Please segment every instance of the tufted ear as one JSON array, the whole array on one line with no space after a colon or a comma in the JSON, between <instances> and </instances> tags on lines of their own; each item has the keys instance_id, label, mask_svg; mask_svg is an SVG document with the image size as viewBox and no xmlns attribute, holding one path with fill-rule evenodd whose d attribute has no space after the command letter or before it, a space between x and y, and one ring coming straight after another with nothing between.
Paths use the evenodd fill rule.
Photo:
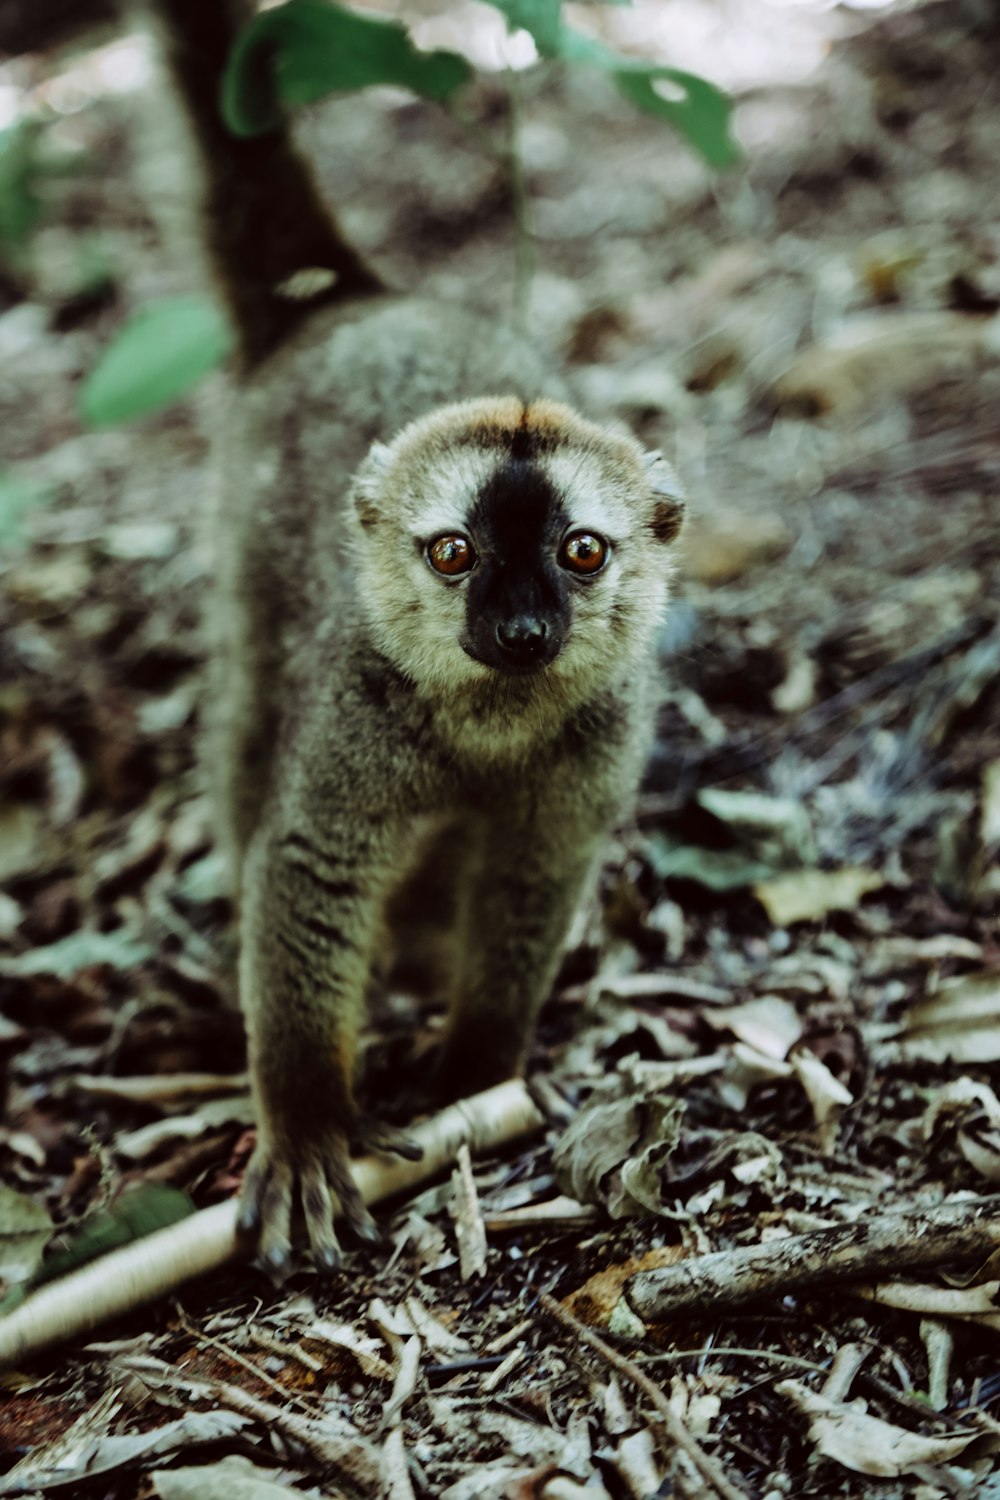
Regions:
<instances>
[{"instance_id":1,"label":"tufted ear","mask_svg":"<svg viewBox=\"0 0 1000 1500\"><path fill-rule=\"evenodd\" d=\"M352 499L362 528L370 529L376 525L380 518L380 504L383 481L390 463L391 451L387 445L375 442L355 474L352 486Z\"/></svg>"},{"instance_id":2,"label":"tufted ear","mask_svg":"<svg viewBox=\"0 0 1000 1500\"><path fill-rule=\"evenodd\" d=\"M674 540L682 527L685 510L685 499L676 473L658 450L645 453L645 463L654 501L649 527L656 539L666 544Z\"/></svg>"}]
</instances>

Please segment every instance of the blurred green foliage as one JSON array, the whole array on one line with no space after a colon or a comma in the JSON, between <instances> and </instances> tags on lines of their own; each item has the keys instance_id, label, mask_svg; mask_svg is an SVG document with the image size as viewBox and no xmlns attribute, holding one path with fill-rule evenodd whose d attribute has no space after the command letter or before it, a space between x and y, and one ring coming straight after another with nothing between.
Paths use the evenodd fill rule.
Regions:
<instances>
[{"instance_id":1,"label":"blurred green foliage","mask_svg":"<svg viewBox=\"0 0 1000 1500\"><path fill-rule=\"evenodd\" d=\"M11 1312L24 1301L26 1295L39 1286L67 1275L71 1271L118 1248L177 1222L195 1212L195 1205L187 1193L166 1184L147 1182L124 1193L107 1208L92 1214L75 1229L64 1248L48 1254L40 1266L28 1279L11 1289L0 1305L0 1317Z\"/></svg>"},{"instance_id":2,"label":"blurred green foliage","mask_svg":"<svg viewBox=\"0 0 1000 1500\"><path fill-rule=\"evenodd\" d=\"M420 52L413 47L406 29L397 23L365 16L324 0L292 0L258 16L243 32L233 49L222 85L223 116L234 134L248 136L264 133L279 122L282 104L295 106L310 103L332 92L358 90L374 84L394 84L436 101L445 101L472 75L470 66L462 57L446 51Z\"/></svg>"},{"instance_id":3,"label":"blurred green foliage","mask_svg":"<svg viewBox=\"0 0 1000 1500\"><path fill-rule=\"evenodd\" d=\"M39 148L43 126L36 120L23 120L0 132L0 262L15 272L22 268L28 241L41 216L43 204L38 189L46 170Z\"/></svg>"},{"instance_id":4,"label":"blurred green foliage","mask_svg":"<svg viewBox=\"0 0 1000 1500\"><path fill-rule=\"evenodd\" d=\"M276 124L282 104L292 106L311 102L329 93L356 90L374 84L393 84L438 101L447 101L472 72L463 59L450 52L421 53L414 49L404 28L396 23L364 17L329 0L288 0L283 4L258 16L244 31L232 53L223 83L223 114L232 131L243 136L264 133ZM505 17L510 31L527 30L542 57L597 67L614 78L622 92L642 109L667 121L714 167L725 167L738 157L729 132L730 103L725 94L703 78L658 64L623 57L565 24L561 0L489 0ZM670 92L656 89L665 80Z\"/></svg>"},{"instance_id":5,"label":"blurred green foliage","mask_svg":"<svg viewBox=\"0 0 1000 1500\"><path fill-rule=\"evenodd\" d=\"M158 300L137 311L108 347L83 384L80 397L80 415L87 425L98 427L126 421L159 408L176 399L226 358L232 346L232 334L224 312L218 305L199 297L178 297Z\"/></svg>"},{"instance_id":6,"label":"blurred green foliage","mask_svg":"<svg viewBox=\"0 0 1000 1500\"><path fill-rule=\"evenodd\" d=\"M473 74L468 62L451 51L418 52L401 23L365 16L328 0L287 0L257 16L244 30L233 49L222 83L221 108L230 130L243 137L264 134L279 122L283 107L306 104L333 92L353 91L375 84L400 86L445 104ZM84 384L79 410L85 423L99 427L156 410L183 393L226 356L229 346L222 312L194 298L159 303L137 314L114 340ZM726 167L738 158L730 133L730 103L723 92L703 78L661 65L624 57L566 25L560 0L489 0L506 18L509 29L529 32L542 58L601 69L636 106L668 123L715 168ZM30 220L30 200L21 201L20 215Z\"/></svg>"}]
</instances>

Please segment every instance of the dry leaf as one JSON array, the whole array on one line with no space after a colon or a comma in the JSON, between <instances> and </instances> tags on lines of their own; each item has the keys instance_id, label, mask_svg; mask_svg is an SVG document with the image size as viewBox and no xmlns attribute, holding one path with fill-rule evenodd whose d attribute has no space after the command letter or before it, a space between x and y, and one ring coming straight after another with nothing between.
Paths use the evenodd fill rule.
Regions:
<instances>
[{"instance_id":1,"label":"dry leaf","mask_svg":"<svg viewBox=\"0 0 1000 1500\"><path fill-rule=\"evenodd\" d=\"M606 1327L620 1297L625 1283L638 1271L653 1270L675 1265L689 1253L681 1244L653 1249L640 1257L633 1257L622 1263L604 1267L564 1299L565 1305L578 1320L592 1326Z\"/></svg>"},{"instance_id":2,"label":"dry leaf","mask_svg":"<svg viewBox=\"0 0 1000 1500\"><path fill-rule=\"evenodd\" d=\"M705 1019L714 1029L731 1031L742 1043L769 1058L782 1061L802 1035L803 1024L794 1005L776 996L765 995L739 1005L706 1012Z\"/></svg>"},{"instance_id":3,"label":"dry leaf","mask_svg":"<svg viewBox=\"0 0 1000 1500\"><path fill-rule=\"evenodd\" d=\"M922 1465L946 1463L957 1457L982 1434L966 1429L952 1435L914 1433L868 1414L863 1401L845 1403L830 1401L797 1380L785 1380L775 1385L775 1390L786 1397L809 1418L810 1437L822 1454L854 1472L885 1477L896 1477L917 1471Z\"/></svg>"},{"instance_id":4,"label":"dry leaf","mask_svg":"<svg viewBox=\"0 0 1000 1500\"><path fill-rule=\"evenodd\" d=\"M9 1282L22 1282L28 1280L41 1264L45 1248L54 1233L54 1226L48 1212L31 1198L0 1183L0 1279Z\"/></svg>"},{"instance_id":5,"label":"dry leaf","mask_svg":"<svg viewBox=\"0 0 1000 1500\"><path fill-rule=\"evenodd\" d=\"M883 1282L852 1287L852 1293L882 1305L929 1317L953 1317L973 1322L1000 1332L1000 1281L992 1280L964 1287L946 1287L907 1282Z\"/></svg>"},{"instance_id":6,"label":"dry leaf","mask_svg":"<svg viewBox=\"0 0 1000 1500\"><path fill-rule=\"evenodd\" d=\"M793 1076L791 1064L771 1057L741 1042L737 1042L733 1047L724 1073L715 1080L716 1092L727 1107L739 1111L745 1109L750 1094L759 1084L787 1078Z\"/></svg>"},{"instance_id":7,"label":"dry leaf","mask_svg":"<svg viewBox=\"0 0 1000 1500\"><path fill-rule=\"evenodd\" d=\"M783 556L791 547L793 538L785 522L775 513L733 509L716 510L693 518L685 529L679 551L680 571L687 577L711 587L732 581L755 567Z\"/></svg>"},{"instance_id":8,"label":"dry leaf","mask_svg":"<svg viewBox=\"0 0 1000 1500\"><path fill-rule=\"evenodd\" d=\"M892 1053L906 1061L985 1063L1000 1059L1000 973L986 970L947 981L933 994L912 1006L901 1026L897 1029L895 1042L890 1044Z\"/></svg>"},{"instance_id":9,"label":"dry leaf","mask_svg":"<svg viewBox=\"0 0 1000 1500\"><path fill-rule=\"evenodd\" d=\"M810 1102L816 1124L820 1126L839 1114L841 1110L854 1102L853 1095L831 1072L824 1062L811 1052L803 1050L797 1052L791 1059L792 1066Z\"/></svg>"},{"instance_id":10,"label":"dry leaf","mask_svg":"<svg viewBox=\"0 0 1000 1500\"><path fill-rule=\"evenodd\" d=\"M149 1477L160 1500L288 1500L289 1496L301 1495L301 1491L275 1481L270 1471L258 1468L243 1456L231 1455L216 1463L202 1466L154 1471ZM327 1490L326 1495L333 1500L342 1492Z\"/></svg>"},{"instance_id":11,"label":"dry leaf","mask_svg":"<svg viewBox=\"0 0 1000 1500\"><path fill-rule=\"evenodd\" d=\"M874 401L884 401L932 383L949 372L971 368L988 353L994 333L987 321L949 312L899 312L858 317L843 325L833 336L804 350L773 386L777 403L811 416L828 413L855 414Z\"/></svg>"},{"instance_id":12,"label":"dry leaf","mask_svg":"<svg viewBox=\"0 0 1000 1500\"><path fill-rule=\"evenodd\" d=\"M833 911L854 909L865 895L887 884L885 877L866 867L845 867L833 870L807 869L775 876L754 885L753 892L764 906L771 921L777 927L787 927L797 922L818 919Z\"/></svg>"},{"instance_id":13,"label":"dry leaf","mask_svg":"<svg viewBox=\"0 0 1000 1500\"><path fill-rule=\"evenodd\" d=\"M678 1143L685 1108L680 1101L653 1093L646 1097L629 1097L589 1103L568 1126L554 1153L554 1165L560 1187L579 1202L601 1204L615 1218L634 1217L664 1208L661 1170Z\"/></svg>"}]
</instances>

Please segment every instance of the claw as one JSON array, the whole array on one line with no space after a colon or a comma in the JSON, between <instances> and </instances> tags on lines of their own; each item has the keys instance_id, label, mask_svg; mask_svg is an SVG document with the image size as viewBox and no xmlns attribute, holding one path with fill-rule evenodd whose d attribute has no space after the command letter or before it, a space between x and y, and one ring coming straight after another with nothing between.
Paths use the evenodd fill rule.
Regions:
<instances>
[{"instance_id":1,"label":"claw","mask_svg":"<svg viewBox=\"0 0 1000 1500\"><path fill-rule=\"evenodd\" d=\"M366 1213L365 1217L358 1222L350 1221L351 1231L356 1238L363 1243L375 1246L381 1246L384 1242L384 1238L376 1222Z\"/></svg>"},{"instance_id":2,"label":"claw","mask_svg":"<svg viewBox=\"0 0 1000 1500\"><path fill-rule=\"evenodd\" d=\"M313 1256L317 1271L323 1274L331 1274L341 1270L343 1263L343 1256L338 1247L329 1245L319 1249L314 1248Z\"/></svg>"},{"instance_id":3,"label":"claw","mask_svg":"<svg viewBox=\"0 0 1000 1500\"><path fill-rule=\"evenodd\" d=\"M411 1138L395 1128L381 1121L366 1118L358 1124L352 1136L352 1145L356 1151L378 1151L395 1154L407 1160L416 1161L423 1157L423 1148Z\"/></svg>"},{"instance_id":4,"label":"claw","mask_svg":"<svg viewBox=\"0 0 1000 1500\"><path fill-rule=\"evenodd\" d=\"M258 1255L256 1262L276 1286L282 1285L287 1278L290 1267L290 1255L277 1247Z\"/></svg>"},{"instance_id":5,"label":"claw","mask_svg":"<svg viewBox=\"0 0 1000 1500\"><path fill-rule=\"evenodd\" d=\"M237 1215L236 1225L238 1234L242 1236L251 1236L258 1232L260 1225L260 1215L256 1203L241 1197Z\"/></svg>"}]
</instances>

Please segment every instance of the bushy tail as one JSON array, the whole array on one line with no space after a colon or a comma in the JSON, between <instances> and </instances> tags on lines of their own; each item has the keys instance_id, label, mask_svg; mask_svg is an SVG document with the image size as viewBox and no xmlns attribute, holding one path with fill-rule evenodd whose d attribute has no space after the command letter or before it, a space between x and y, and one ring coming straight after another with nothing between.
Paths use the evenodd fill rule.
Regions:
<instances>
[{"instance_id":1,"label":"bushy tail","mask_svg":"<svg viewBox=\"0 0 1000 1500\"><path fill-rule=\"evenodd\" d=\"M164 54L199 149L204 176L203 233L212 264L230 308L245 365L252 368L284 340L319 305L380 290L379 280L345 241L332 214L324 207L313 178L284 125L253 139L238 138L227 129L220 112L220 89L225 63L237 34L254 13L250 0L148 0L163 36ZM303 299L300 288L315 288Z\"/></svg>"}]
</instances>

